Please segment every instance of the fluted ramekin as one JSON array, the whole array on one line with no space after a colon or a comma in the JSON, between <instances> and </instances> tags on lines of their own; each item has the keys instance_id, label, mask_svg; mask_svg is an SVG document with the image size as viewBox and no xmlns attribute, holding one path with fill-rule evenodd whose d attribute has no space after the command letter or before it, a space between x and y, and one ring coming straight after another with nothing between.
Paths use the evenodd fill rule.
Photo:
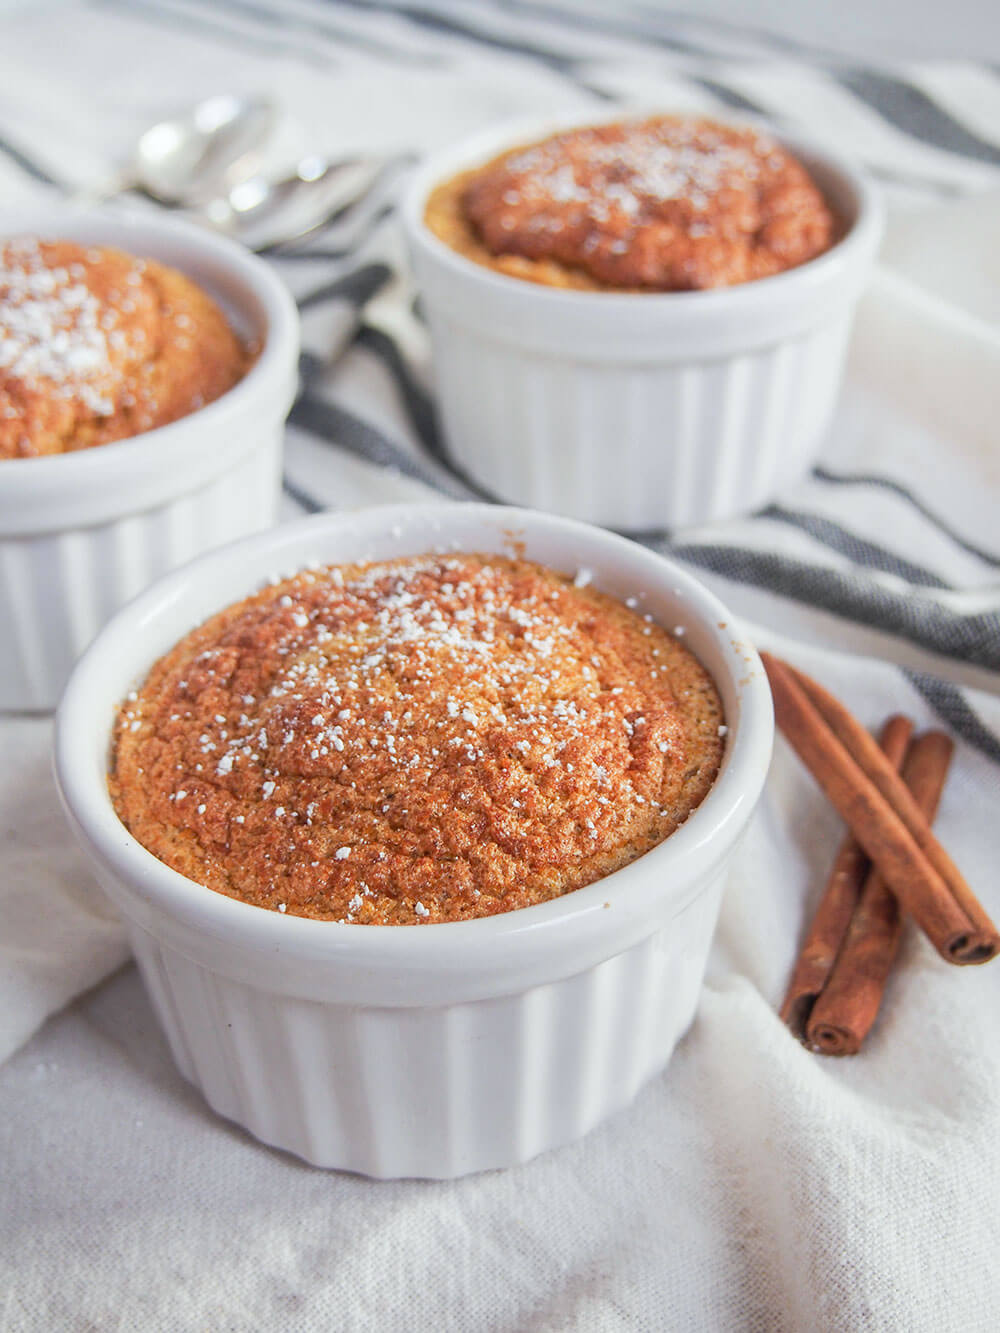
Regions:
<instances>
[{"instance_id":1,"label":"fluted ramekin","mask_svg":"<svg viewBox=\"0 0 1000 1333\"><path fill-rule=\"evenodd\" d=\"M662 1068L693 1017L728 863L760 795L770 756L773 728L770 695L759 659L720 602L680 568L622 537L535 511L455 504L387 507L301 520L209 554L161 580L110 621L75 669L56 718L56 770L65 808L100 881L127 921L134 952L178 1066L218 1113L315 1164L382 1177L449 1177L516 1163L578 1137L629 1101ZM157 658L198 622L266 582L310 563L396 557L437 548L516 553L569 572L587 568L596 586L622 598L632 596L665 627L684 626L687 643L713 675L723 699L728 728L723 768L702 805L664 843L613 875L552 902L469 922L394 927L354 925L282 915L212 892L168 868L130 836L110 804L106 778L111 727L117 705Z\"/></svg>"},{"instance_id":2,"label":"fluted ramekin","mask_svg":"<svg viewBox=\"0 0 1000 1333\"><path fill-rule=\"evenodd\" d=\"M261 343L261 354L244 379L220 398L185 418L135 437L68 454L0 461L0 684L0 710L46 710L54 707L75 660L111 614L155 578L212 547L265 528L274 521L280 488L283 426L296 389L299 320L290 294L266 264L240 246L192 224L149 212L88 211L54 207L0 210L0 236L27 235L113 246L141 257L150 257L182 270L219 301L238 332Z\"/></svg>"},{"instance_id":3,"label":"fluted ramekin","mask_svg":"<svg viewBox=\"0 0 1000 1333\"><path fill-rule=\"evenodd\" d=\"M427 199L434 186L511 148L582 122L576 118L523 123L477 136L432 157L416 174L404 203L403 217L418 287L430 330L443 427L449 452L460 468L501 500L531 505L633 532L699 523L751 510L805 474L819 452L838 392L851 318L872 266L883 228L882 204L856 168L794 134L776 135L809 169L847 230L826 254L785 273L730 288L691 292L623 293L554 289L495 272L450 249L423 222Z\"/></svg>"}]
</instances>

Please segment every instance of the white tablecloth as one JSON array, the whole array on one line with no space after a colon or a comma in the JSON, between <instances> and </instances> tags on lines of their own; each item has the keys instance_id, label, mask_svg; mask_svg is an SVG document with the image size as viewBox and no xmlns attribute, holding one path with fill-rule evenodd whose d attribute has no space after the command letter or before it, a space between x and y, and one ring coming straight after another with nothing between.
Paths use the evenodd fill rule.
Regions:
<instances>
[{"instance_id":1,"label":"white tablecloth","mask_svg":"<svg viewBox=\"0 0 1000 1333\"><path fill-rule=\"evenodd\" d=\"M0 719L0 1057L0 1294L0 1329L433 1329L990 1330L999 1324L1000 967L952 970L910 929L877 1026L862 1055L836 1063L805 1052L774 1016L802 931L838 839L837 821L783 744L727 894L698 1017L667 1070L622 1114L580 1143L520 1168L452 1183L377 1183L307 1168L215 1118L175 1071L132 966L105 977L126 960L122 933L71 845L48 774L46 720ZM877 70L788 51L755 35L639 12L564 20L543 5L329 5L291 0L276 23L272 6L180 0L25 6L7 19L0 46L0 183L4 200L45 196L51 184L94 181L135 131L165 110L221 88L273 91L290 112L274 156L315 148L423 149L506 114L623 99L713 111L749 103L857 151L889 189L894 215L883 266L861 308L847 388L818 474L758 516L662 539L759 628L758 637L822 678L871 726L902 707L922 725L950 724L959 746L939 819L940 833L995 916L1000 914L994 826L1000 783L1000 609L994 390L1000 368L1000 82L987 68L944 62ZM280 265L299 298L364 263L386 262L395 276L367 309L355 348L300 403L288 436L286 517L314 505L348 505L427 494L423 482L372 465L381 438L447 487L425 408L426 354L391 216L358 233L335 229ZM313 302L306 318L307 344L319 355L346 303Z\"/></svg>"}]
</instances>

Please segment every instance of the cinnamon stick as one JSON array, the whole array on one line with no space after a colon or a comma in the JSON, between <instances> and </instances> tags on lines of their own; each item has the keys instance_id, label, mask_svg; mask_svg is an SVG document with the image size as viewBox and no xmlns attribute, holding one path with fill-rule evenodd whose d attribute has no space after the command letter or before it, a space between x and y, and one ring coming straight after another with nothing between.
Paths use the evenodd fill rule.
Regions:
<instances>
[{"instance_id":1,"label":"cinnamon stick","mask_svg":"<svg viewBox=\"0 0 1000 1333\"><path fill-rule=\"evenodd\" d=\"M804 1039L815 1003L826 986L858 905L863 887L871 869L871 861L853 834L848 832L838 851L795 967L779 1016L800 1038ZM897 769L901 766L913 731L912 721L896 714L888 720L882 730L879 743L888 760Z\"/></svg>"},{"instance_id":2,"label":"cinnamon stick","mask_svg":"<svg viewBox=\"0 0 1000 1333\"><path fill-rule=\"evenodd\" d=\"M788 665L768 654L761 654L773 691L777 724L849 826L894 893L947 961L958 964L986 963L1000 950L1000 935L966 884L961 894L944 878L924 850L933 838L910 794L865 730L834 700L812 681L807 695L800 678ZM839 736L815 704L818 691L828 713L836 715ZM905 795L907 823L900 816L898 787ZM878 787L869 774L875 769L880 774ZM849 736L851 749L841 741L844 734ZM864 755L865 768L858 763L859 752ZM882 791L893 791L891 804Z\"/></svg>"},{"instance_id":3,"label":"cinnamon stick","mask_svg":"<svg viewBox=\"0 0 1000 1333\"><path fill-rule=\"evenodd\" d=\"M806 1027L806 1039L814 1048L830 1055L856 1054L874 1023L898 948L902 919L897 901L878 870L873 868L866 880L840 950L822 992L813 1007ZM902 778L929 824L934 819L955 746L947 735L939 731L930 731L918 738L911 746L902 769Z\"/></svg>"},{"instance_id":4,"label":"cinnamon stick","mask_svg":"<svg viewBox=\"0 0 1000 1333\"><path fill-rule=\"evenodd\" d=\"M996 935L995 927L962 875L933 833L927 820L905 783L886 761L872 737L838 700L818 683L793 667L788 667L796 680L844 747L892 807L927 859L948 886L954 898L977 930ZM972 959L962 961L987 961Z\"/></svg>"}]
</instances>

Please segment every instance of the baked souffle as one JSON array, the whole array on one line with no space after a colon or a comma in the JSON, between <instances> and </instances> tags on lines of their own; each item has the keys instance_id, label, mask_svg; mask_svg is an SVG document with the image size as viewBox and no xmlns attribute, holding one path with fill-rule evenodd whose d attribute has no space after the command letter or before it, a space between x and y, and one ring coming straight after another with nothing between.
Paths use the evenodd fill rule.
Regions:
<instances>
[{"instance_id":1,"label":"baked souffle","mask_svg":"<svg viewBox=\"0 0 1000 1333\"><path fill-rule=\"evenodd\" d=\"M441 184L430 194L425 213L426 226L448 245L470 259L508 275L550 286L596 290L663 292L727 287L780 273L821 255L836 240L836 222L830 207L804 166L772 137L756 129L732 127L704 119L658 116L570 130L513 150Z\"/></svg>"},{"instance_id":2,"label":"baked souffle","mask_svg":"<svg viewBox=\"0 0 1000 1333\"><path fill-rule=\"evenodd\" d=\"M152 260L137 258L116 249L23 237L0 241L0 459L28 458L74 451L134 436L184 417L221 396L244 376L250 357L216 303L190 277Z\"/></svg>"},{"instance_id":3,"label":"baked souffle","mask_svg":"<svg viewBox=\"0 0 1000 1333\"><path fill-rule=\"evenodd\" d=\"M209 888L261 907L313 918L376 924L448 923L542 903L608 875L663 842L704 798L719 770L726 732L720 699L711 677L676 635L591 586L586 570L572 578L525 560L478 554L430 554L391 561L312 568L265 588L207 620L164 656L122 706L114 731L109 785L116 811L136 839L165 864Z\"/></svg>"}]
</instances>

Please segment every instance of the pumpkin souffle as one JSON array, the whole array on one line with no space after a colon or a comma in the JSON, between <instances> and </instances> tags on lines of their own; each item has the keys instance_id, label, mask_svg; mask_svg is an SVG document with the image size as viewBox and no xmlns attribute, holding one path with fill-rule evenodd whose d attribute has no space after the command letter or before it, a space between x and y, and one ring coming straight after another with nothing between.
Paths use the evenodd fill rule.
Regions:
<instances>
[{"instance_id":1,"label":"pumpkin souffle","mask_svg":"<svg viewBox=\"0 0 1000 1333\"><path fill-rule=\"evenodd\" d=\"M0 460L66 453L133 436L182 418L221 396L242 378L249 366L249 356L218 306L190 277L152 260L137 258L116 249L25 237L0 241Z\"/></svg>"},{"instance_id":2,"label":"pumpkin souffle","mask_svg":"<svg viewBox=\"0 0 1000 1333\"><path fill-rule=\"evenodd\" d=\"M593 290L665 292L725 287L781 273L823 253L837 237L833 212L803 165L773 138L758 129L723 125L710 120L663 115L569 130L507 152L438 186L429 197L424 220L432 232L465 257L505 274L549 286Z\"/></svg>"},{"instance_id":3,"label":"pumpkin souffle","mask_svg":"<svg viewBox=\"0 0 1000 1333\"><path fill-rule=\"evenodd\" d=\"M214 890L261 907L313 918L378 925L447 922L499 913L543 902L597 880L644 854L674 831L707 794L720 766L725 734L721 703L712 679L680 640L637 610L593 589L587 570L570 577L522 559L467 553L430 554L382 562L311 568L271 585L209 619L164 656L122 706L114 734L109 788L119 816L137 840L168 866Z\"/></svg>"}]
</instances>

